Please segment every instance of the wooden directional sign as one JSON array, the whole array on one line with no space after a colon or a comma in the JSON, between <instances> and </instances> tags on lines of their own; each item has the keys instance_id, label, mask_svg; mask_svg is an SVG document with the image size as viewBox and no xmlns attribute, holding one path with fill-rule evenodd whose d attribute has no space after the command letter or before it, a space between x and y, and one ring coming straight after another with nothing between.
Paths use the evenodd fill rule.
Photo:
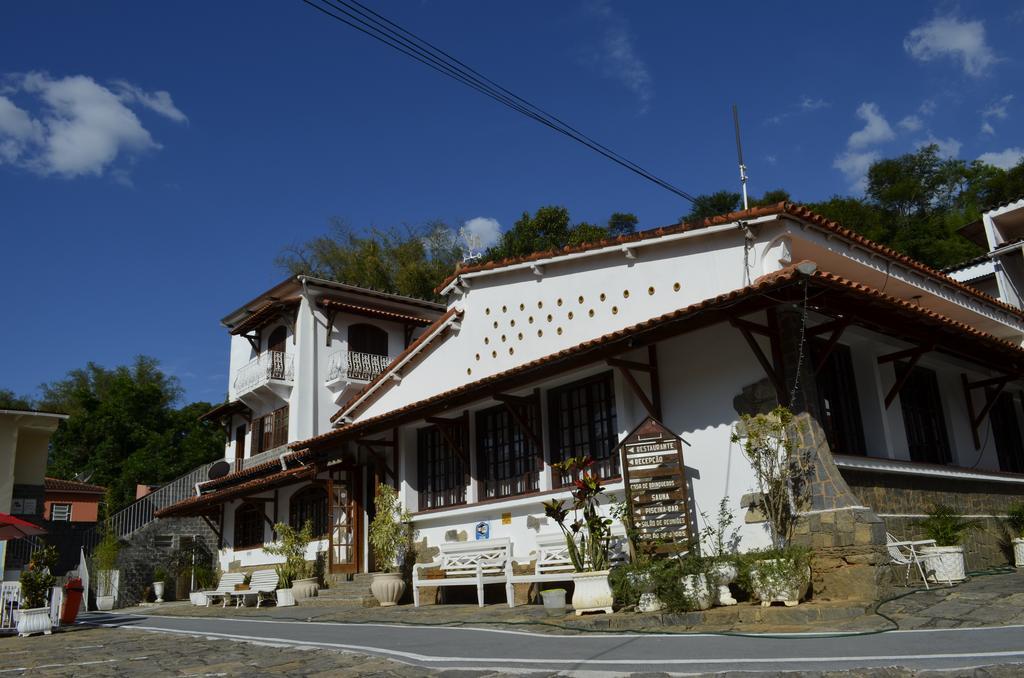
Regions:
<instances>
[{"instance_id":1,"label":"wooden directional sign","mask_svg":"<svg viewBox=\"0 0 1024 678\"><path fill-rule=\"evenodd\" d=\"M619 444L626 496L630 512L630 517L638 542L651 547L655 553L675 553L689 550L691 537L688 494L682 451L682 440L653 417L648 417Z\"/></svg>"}]
</instances>

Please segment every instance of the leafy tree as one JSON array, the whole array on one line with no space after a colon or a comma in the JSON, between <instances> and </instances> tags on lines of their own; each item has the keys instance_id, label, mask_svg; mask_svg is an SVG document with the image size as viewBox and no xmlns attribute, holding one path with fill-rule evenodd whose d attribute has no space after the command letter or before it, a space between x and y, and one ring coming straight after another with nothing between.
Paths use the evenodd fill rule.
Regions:
<instances>
[{"instance_id":1,"label":"leafy tree","mask_svg":"<svg viewBox=\"0 0 1024 678\"><path fill-rule=\"evenodd\" d=\"M428 299L434 298L434 287L449 274L462 259L462 251L453 231L441 222L431 222L422 227L401 229L371 229L367 235L360 235L340 219L332 219L330 233L285 250L277 259L277 264L293 274L304 274L412 297Z\"/></svg>"},{"instance_id":2,"label":"leafy tree","mask_svg":"<svg viewBox=\"0 0 1024 678\"><path fill-rule=\"evenodd\" d=\"M613 212L605 227L585 222L571 225L569 212L565 207L557 206L540 207L533 215L525 211L507 232L503 233L501 241L485 254L486 259L493 260L526 256L535 252L561 249L566 246L575 246L635 232L638 219L633 213Z\"/></svg>"},{"instance_id":3,"label":"leafy tree","mask_svg":"<svg viewBox=\"0 0 1024 678\"><path fill-rule=\"evenodd\" d=\"M742 194L731 191L723 190L711 194L697 195L689 214L681 218L682 222L696 225L708 218L739 210L741 206Z\"/></svg>"},{"instance_id":4,"label":"leafy tree","mask_svg":"<svg viewBox=\"0 0 1024 678\"><path fill-rule=\"evenodd\" d=\"M224 434L215 424L199 421L198 416L212 407L209 403L199 402L176 408L182 392L177 380L160 372L156 359L140 356L130 365L107 369L94 363L70 372L65 379L42 386L41 406L45 409L66 412L71 416L61 423L51 439L51 464L49 472L58 477L71 478L80 473L88 473L92 482L109 487L111 509L115 510L133 501L136 483L155 484L170 480L201 464L222 457L224 448Z\"/></svg>"},{"instance_id":5,"label":"leafy tree","mask_svg":"<svg viewBox=\"0 0 1024 678\"><path fill-rule=\"evenodd\" d=\"M17 395L11 390L0 388L0 409L6 409L23 410L34 409L34 403L31 398Z\"/></svg>"},{"instance_id":6,"label":"leafy tree","mask_svg":"<svg viewBox=\"0 0 1024 678\"><path fill-rule=\"evenodd\" d=\"M607 229L609 235L614 236L628 235L635 232L639 220L635 214L628 213L614 212L608 220Z\"/></svg>"}]
</instances>

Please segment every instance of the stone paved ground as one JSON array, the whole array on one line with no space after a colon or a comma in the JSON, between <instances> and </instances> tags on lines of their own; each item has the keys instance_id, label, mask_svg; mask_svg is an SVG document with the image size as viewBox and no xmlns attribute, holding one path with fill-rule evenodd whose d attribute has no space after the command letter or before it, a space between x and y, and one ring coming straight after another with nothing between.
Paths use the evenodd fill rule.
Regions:
<instances>
[{"instance_id":1,"label":"stone paved ground","mask_svg":"<svg viewBox=\"0 0 1024 678\"><path fill-rule=\"evenodd\" d=\"M746 603L682 615L640 614L629 612L582 617L548 618L541 605L522 605L511 609L502 604L492 604L480 609L476 604L444 604L414 608L410 605L387 608L332 605L322 600L293 607L231 608L191 606L187 603L171 603L131 610L150 614L197 616L239 616L259 618L349 622L378 622L441 625L477 625L514 627L549 633L576 633L605 630L734 632L861 631L893 629L892 621L872 613L872 606L836 603L805 603L793 608L778 606L763 608L758 604ZM936 628L1024 624L1024 570L974 578L955 587L938 587L931 590L897 589L897 595L914 590L912 594L882 605L879 611L896 621L901 628Z\"/></svg>"}]
</instances>

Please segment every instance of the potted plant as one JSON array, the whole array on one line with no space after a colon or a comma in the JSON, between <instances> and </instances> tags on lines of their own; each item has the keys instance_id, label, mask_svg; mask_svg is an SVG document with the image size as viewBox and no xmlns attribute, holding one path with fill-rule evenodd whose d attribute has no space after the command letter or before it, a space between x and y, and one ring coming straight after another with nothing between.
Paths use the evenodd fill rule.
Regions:
<instances>
[{"instance_id":1,"label":"potted plant","mask_svg":"<svg viewBox=\"0 0 1024 678\"><path fill-rule=\"evenodd\" d=\"M1012 543L1016 568L1024 568L1024 503L1018 503L1012 507L1008 512L1007 522L1013 534Z\"/></svg>"},{"instance_id":2,"label":"potted plant","mask_svg":"<svg viewBox=\"0 0 1024 678\"><path fill-rule=\"evenodd\" d=\"M162 566L159 565L154 568L152 585L156 603L164 603L163 597L165 588L165 584L168 578L166 569Z\"/></svg>"},{"instance_id":3,"label":"potted plant","mask_svg":"<svg viewBox=\"0 0 1024 678\"><path fill-rule=\"evenodd\" d=\"M729 499L727 495L720 500L718 513L715 522L705 513L700 514L706 524L701 533L701 543L707 551L707 557L710 561L709 573L709 584L713 589L713 604L725 606L738 604L729 588L729 584L735 582L738 576L738 569L734 561L734 555L737 551L739 539L739 527L733 527L734 516L729 507Z\"/></svg>"},{"instance_id":4,"label":"potted plant","mask_svg":"<svg viewBox=\"0 0 1024 678\"><path fill-rule=\"evenodd\" d=\"M747 559L748 575L745 580L752 593L766 606L774 602L783 602L788 606L798 604L810 581L810 556L808 551L791 545L792 532L797 518L795 506L804 488L810 465L809 453L799 454L789 429L794 423L794 416L788 408L778 406L768 414L744 415L730 439L735 443L739 443L753 470L760 492L759 507L764 516L773 545L772 549L755 552Z\"/></svg>"},{"instance_id":5,"label":"potted plant","mask_svg":"<svg viewBox=\"0 0 1024 678\"><path fill-rule=\"evenodd\" d=\"M208 603L204 591L212 590L219 577L217 571L210 565L203 563L194 566L193 571L194 581L196 590L189 592L190 601L193 605L204 606Z\"/></svg>"},{"instance_id":6,"label":"potted plant","mask_svg":"<svg viewBox=\"0 0 1024 678\"><path fill-rule=\"evenodd\" d=\"M35 550L27 567L20 575L22 606L18 611L17 632L22 637L42 632L48 636L52 631L52 622L50 612L50 598L51 590L56 581L50 570L57 560L56 550L52 545Z\"/></svg>"},{"instance_id":7,"label":"potted plant","mask_svg":"<svg viewBox=\"0 0 1024 678\"><path fill-rule=\"evenodd\" d=\"M116 601L116 591L118 582L117 563L120 550L120 543L108 524L101 540L94 549L93 560L98 575L96 597L96 605L99 610L106 611L113 609Z\"/></svg>"},{"instance_id":8,"label":"potted plant","mask_svg":"<svg viewBox=\"0 0 1024 678\"><path fill-rule=\"evenodd\" d=\"M572 493L573 502L571 512L573 520L567 526L570 510L565 508L565 500L555 499L544 503L545 515L554 520L559 526L565 537L570 559L575 570L572 578L574 585L572 604L578 615L588 612L612 612L613 595L609 580L609 554L612 520L600 514L600 498L605 491L597 476L588 471L594 461L587 457L571 457L555 465L561 471L577 475Z\"/></svg>"},{"instance_id":9,"label":"potted plant","mask_svg":"<svg viewBox=\"0 0 1024 678\"><path fill-rule=\"evenodd\" d=\"M411 547L412 536L410 527L411 515L401 506L397 491L389 485L382 483L378 485L375 503L376 514L370 525L369 532L369 540L374 553L375 563L383 571L372 574L370 590L381 606L395 606L406 590L406 583L399 569L399 564Z\"/></svg>"},{"instance_id":10,"label":"potted plant","mask_svg":"<svg viewBox=\"0 0 1024 678\"><path fill-rule=\"evenodd\" d=\"M926 538L935 540L935 546L920 547L920 554L931 556L926 560L933 568L926 573L929 581L966 581L964 554L962 541L968 529L975 528L975 524L965 519L949 505L937 504L929 511L926 518L916 523L923 529Z\"/></svg>"},{"instance_id":11,"label":"potted plant","mask_svg":"<svg viewBox=\"0 0 1024 678\"><path fill-rule=\"evenodd\" d=\"M279 578L283 571L290 581L287 587L279 581L279 588L290 588L295 599L299 600L313 597L317 589L317 581L313 576L313 563L306 559L307 548L313 537L312 521L307 520L299 531L285 523L277 523L274 528L279 537L278 542L263 548L269 554L284 557L286 569L278 570Z\"/></svg>"}]
</instances>

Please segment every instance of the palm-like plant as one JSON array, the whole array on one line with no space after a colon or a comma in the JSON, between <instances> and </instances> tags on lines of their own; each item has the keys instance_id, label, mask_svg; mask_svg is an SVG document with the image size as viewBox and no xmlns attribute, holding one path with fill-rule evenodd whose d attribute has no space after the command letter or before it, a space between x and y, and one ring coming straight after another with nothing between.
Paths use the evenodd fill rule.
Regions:
<instances>
[{"instance_id":1,"label":"palm-like plant","mask_svg":"<svg viewBox=\"0 0 1024 678\"><path fill-rule=\"evenodd\" d=\"M555 465L559 469L568 473L575 473L572 509L567 509L564 500L554 499L544 503L545 515L553 519L564 533L571 562L577 572L607 570L612 520L601 515L599 511L600 501L604 488L598 477L588 470L594 463L590 457L571 457ZM567 526L570 511L573 519Z\"/></svg>"}]
</instances>

